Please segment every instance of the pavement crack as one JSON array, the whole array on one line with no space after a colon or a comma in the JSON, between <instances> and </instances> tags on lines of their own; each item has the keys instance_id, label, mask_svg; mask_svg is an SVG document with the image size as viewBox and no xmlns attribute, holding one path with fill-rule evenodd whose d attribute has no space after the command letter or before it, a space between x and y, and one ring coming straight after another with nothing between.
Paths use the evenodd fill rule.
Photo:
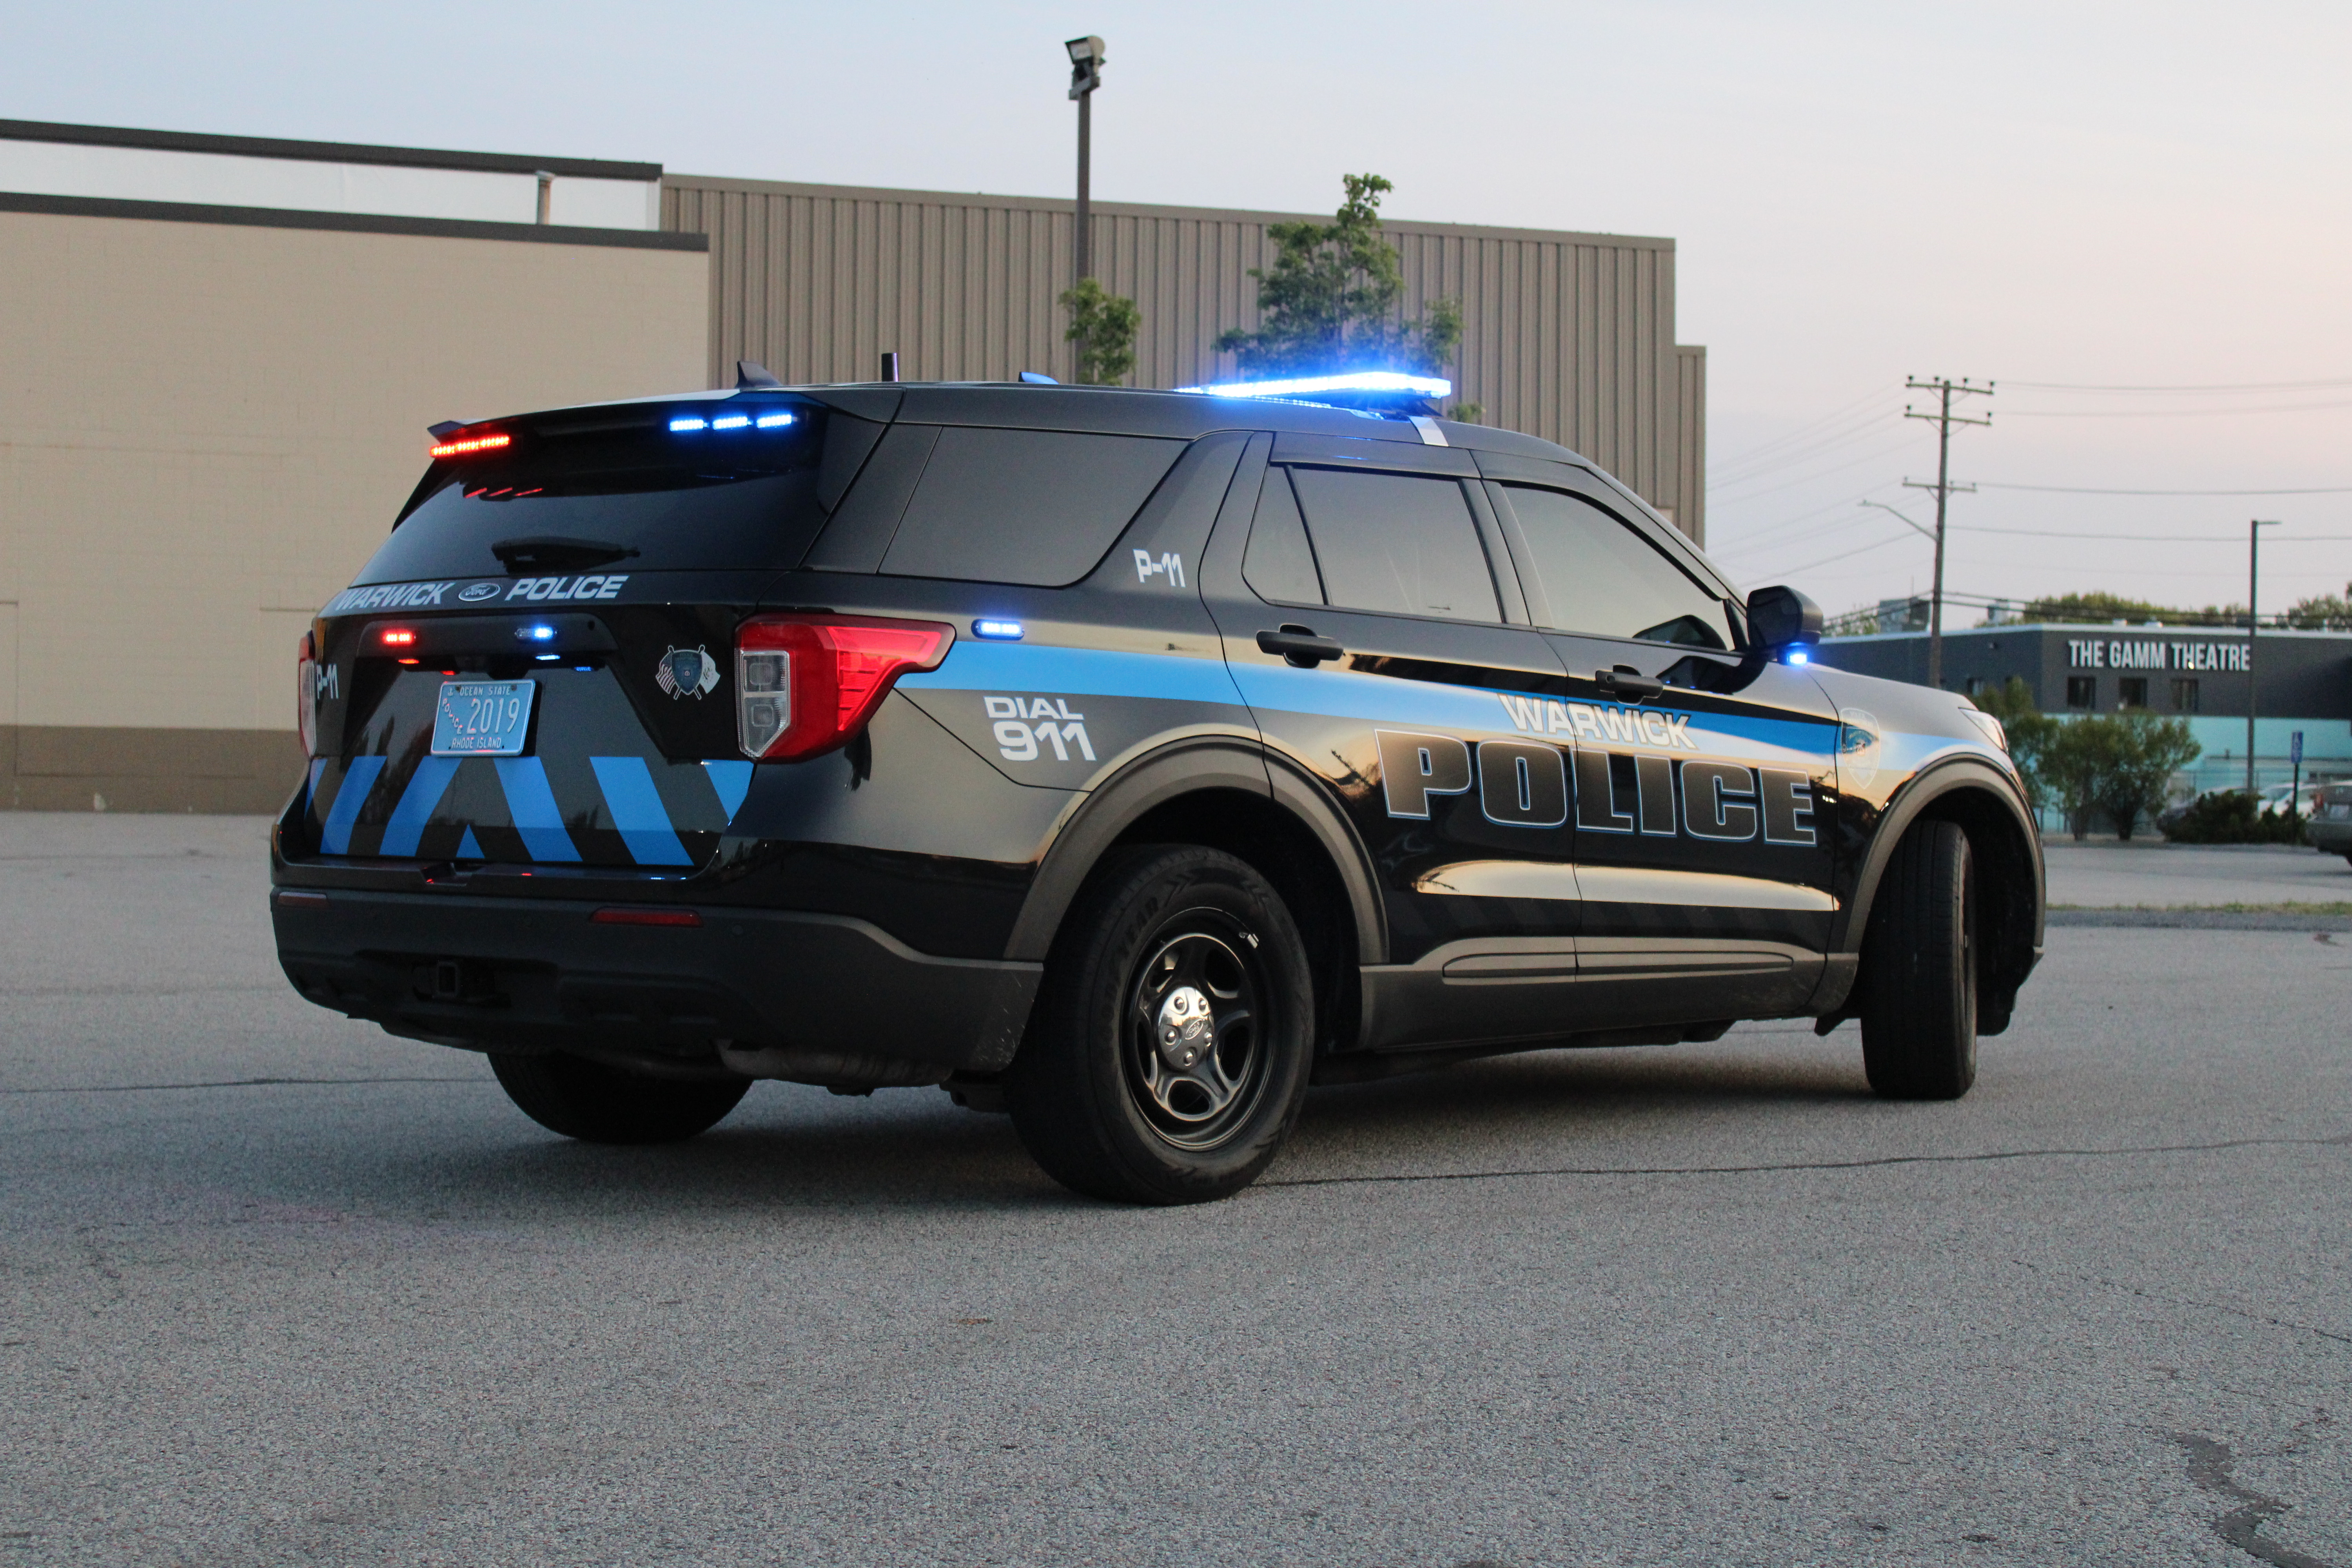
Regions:
<instances>
[{"instance_id":1,"label":"pavement crack","mask_svg":"<svg viewBox=\"0 0 2352 1568\"><path fill-rule=\"evenodd\" d=\"M2202 1489L2239 1506L2211 1521L2219 1538L2273 1568L2332 1568L2331 1564L2271 1542L2260 1533L2268 1520L2288 1511L2292 1506L2239 1485L2231 1476L2234 1457L2228 1445L2194 1434L2170 1433L2165 1435L2187 1452L2189 1479Z\"/></svg>"},{"instance_id":2,"label":"pavement crack","mask_svg":"<svg viewBox=\"0 0 2352 1568\"><path fill-rule=\"evenodd\" d=\"M2352 1344L2352 1335L2273 1315L2193 1298L2178 1297L2119 1280L2061 1269L2047 1269L2023 1259L2016 1259L2019 1266L2037 1274L2046 1273L2115 1289L2149 1300L2225 1313L2269 1325L2292 1329L2341 1343Z\"/></svg>"},{"instance_id":3,"label":"pavement crack","mask_svg":"<svg viewBox=\"0 0 2352 1568\"><path fill-rule=\"evenodd\" d=\"M1333 1185L1481 1181L1531 1177L1711 1175L1842 1171L1917 1164L1977 1163L2034 1159L2105 1158L2224 1152L2251 1147L2341 1147L2352 1143L2352 1133L2317 1137L2246 1138L2190 1144L2127 1146L2103 1149L2058 1147L1946 1154L1902 1154L1839 1161L1792 1162L1744 1164L1658 1166L1564 1166L1456 1172L1409 1173L1297 1177L1259 1181L1252 1189Z\"/></svg>"},{"instance_id":4,"label":"pavement crack","mask_svg":"<svg viewBox=\"0 0 2352 1568\"><path fill-rule=\"evenodd\" d=\"M0 1097L208 1089L283 1086L355 1085L488 1081L478 1075L413 1075L407 1076L346 1078L262 1077L240 1079L150 1084L74 1086L0 1089Z\"/></svg>"}]
</instances>

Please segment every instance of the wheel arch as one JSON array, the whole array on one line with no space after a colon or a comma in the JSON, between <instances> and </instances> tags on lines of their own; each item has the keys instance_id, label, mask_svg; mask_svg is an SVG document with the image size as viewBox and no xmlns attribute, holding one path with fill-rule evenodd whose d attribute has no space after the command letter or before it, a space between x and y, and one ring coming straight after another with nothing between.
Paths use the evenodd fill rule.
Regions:
<instances>
[{"instance_id":1,"label":"wheel arch","mask_svg":"<svg viewBox=\"0 0 2352 1568\"><path fill-rule=\"evenodd\" d=\"M1967 757L1950 759L1925 770L1891 800L1877 824L1831 949L1858 960L1879 883L1895 847L1917 823L1933 820L1952 821L1966 834L1985 896L1979 907L1979 932L1987 952L1979 972L1988 988L1984 1034L2005 1028L2010 1004L2040 956L2043 941L2045 887L2038 829L2012 782L1987 762Z\"/></svg>"},{"instance_id":2,"label":"wheel arch","mask_svg":"<svg viewBox=\"0 0 2352 1568\"><path fill-rule=\"evenodd\" d=\"M1006 958L1034 962L1045 959L1071 906L1102 857L1124 844L1181 841L1222 849L1248 862L1276 887L1307 942L1316 973L1320 1045L1345 1044L1359 1016L1358 965L1386 961L1386 920L1369 854L1349 822L1323 789L1280 758L1231 740L1213 738L1174 743L1138 759L1088 795L1061 826L1046 851L1008 941Z\"/></svg>"}]
</instances>

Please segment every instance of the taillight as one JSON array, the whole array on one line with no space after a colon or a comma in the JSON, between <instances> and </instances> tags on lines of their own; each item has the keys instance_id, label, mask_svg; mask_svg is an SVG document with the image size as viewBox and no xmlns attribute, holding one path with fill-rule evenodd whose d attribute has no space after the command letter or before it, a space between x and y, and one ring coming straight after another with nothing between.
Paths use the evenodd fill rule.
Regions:
<instances>
[{"instance_id":1,"label":"taillight","mask_svg":"<svg viewBox=\"0 0 2352 1568\"><path fill-rule=\"evenodd\" d=\"M317 720L318 668L312 631L307 630L300 635L298 645L297 715L299 732L306 759L317 755Z\"/></svg>"},{"instance_id":2,"label":"taillight","mask_svg":"<svg viewBox=\"0 0 2352 1568\"><path fill-rule=\"evenodd\" d=\"M936 623L844 616L780 616L757 617L743 624L738 637L739 740L744 754L759 761L789 761L816 755L845 743L862 729L900 673L937 668L954 639L952 627Z\"/></svg>"}]
</instances>

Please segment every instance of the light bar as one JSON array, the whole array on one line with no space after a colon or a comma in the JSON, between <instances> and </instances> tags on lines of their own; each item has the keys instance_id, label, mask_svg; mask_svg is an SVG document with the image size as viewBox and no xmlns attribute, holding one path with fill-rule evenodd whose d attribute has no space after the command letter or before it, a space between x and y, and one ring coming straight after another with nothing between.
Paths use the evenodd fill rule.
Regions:
<instances>
[{"instance_id":1,"label":"light bar","mask_svg":"<svg viewBox=\"0 0 2352 1568\"><path fill-rule=\"evenodd\" d=\"M760 416L755 422L758 428L766 429L790 426L796 422L793 415L790 413L777 413Z\"/></svg>"},{"instance_id":2,"label":"light bar","mask_svg":"<svg viewBox=\"0 0 2352 1568\"><path fill-rule=\"evenodd\" d=\"M704 430L709 427L709 422L703 418L693 416L679 416L669 419L668 429L675 433Z\"/></svg>"},{"instance_id":3,"label":"light bar","mask_svg":"<svg viewBox=\"0 0 2352 1568\"><path fill-rule=\"evenodd\" d=\"M972 634L979 638L996 640L1021 640L1024 635L1022 623L1013 620L992 619L979 619L972 623Z\"/></svg>"},{"instance_id":4,"label":"light bar","mask_svg":"<svg viewBox=\"0 0 2352 1568\"><path fill-rule=\"evenodd\" d=\"M511 436L505 433L496 433L438 443L429 448L429 456L436 459L503 448L510 445Z\"/></svg>"},{"instance_id":5,"label":"light bar","mask_svg":"<svg viewBox=\"0 0 2352 1568\"><path fill-rule=\"evenodd\" d=\"M1450 380L1382 371L1365 371L1335 375L1259 382L1244 382L1179 388L1175 390L1215 396L1260 397L1300 397L1332 392L1395 392L1432 398L1450 397L1454 388Z\"/></svg>"},{"instance_id":6,"label":"light bar","mask_svg":"<svg viewBox=\"0 0 2352 1568\"><path fill-rule=\"evenodd\" d=\"M724 430L749 427L751 423L751 416L742 414L735 414L719 416L710 421L710 427L714 430Z\"/></svg>"}]
</instances>

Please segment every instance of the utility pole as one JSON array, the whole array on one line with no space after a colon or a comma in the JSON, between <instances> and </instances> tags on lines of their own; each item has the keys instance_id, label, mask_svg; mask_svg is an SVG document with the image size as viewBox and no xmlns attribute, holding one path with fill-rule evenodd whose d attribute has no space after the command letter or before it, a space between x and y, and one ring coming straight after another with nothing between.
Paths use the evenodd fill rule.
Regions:
<instances>
[{"instance_id":1,"label":"utility pole","mask_svg":"<svg viewBox=\"0 0 2352 1568\"><path fill-rule=\"evenodd\" d=\"M2248 688L2247 697L2246 793L2253 797L2256 787L2255 760L2257 695L2255 664L2255 647L2258 631L2257 596L2259 530L2263 526L2280 526L2280 520L2249 520L2249 585L2247 664Z\"/></svg>"},{"instance_id":2,"label":"utility pole","mask_svg":"<svg viewBox=\"0 0 2352 1568\"><path fill-rule=\"evenodd\" d=\"M1090 241L1090 114L1092 95L1101 85L1101 68L1107 55L1103 38L1092 36L1066 41L1072 69L1068 97L1078 104L1075 258L1074 284L1083 282L1091 273Z\"/></svg>"},{"instance_id":3,"label":"utility pole","mask_svg":"<svg viewBox=\"0 0 2352 1568\"><path fill-rule=\"evenodd\" d=\"M1948 501L1954 491L1974 493L1975 484L1955 485L1948 473L1949 438L1953 424L1990 426L1990 418L1969 418L1952 413L1954 396L1993 395L1994 383L1973 384L1965 378L1957 383L1947 377L1925 381L1907 377L1906 389L1937 391L1940 399L1936 413L1918 413L1906 405L1904 416L1937 423L1939 447L1937 479L1933 484L1906 479L1904 487L1932 490L1936 497L1934 568L1931 598L1927 684L1940 689L1942 671L1942 621Z\"/></svg>"}]
</instances>

